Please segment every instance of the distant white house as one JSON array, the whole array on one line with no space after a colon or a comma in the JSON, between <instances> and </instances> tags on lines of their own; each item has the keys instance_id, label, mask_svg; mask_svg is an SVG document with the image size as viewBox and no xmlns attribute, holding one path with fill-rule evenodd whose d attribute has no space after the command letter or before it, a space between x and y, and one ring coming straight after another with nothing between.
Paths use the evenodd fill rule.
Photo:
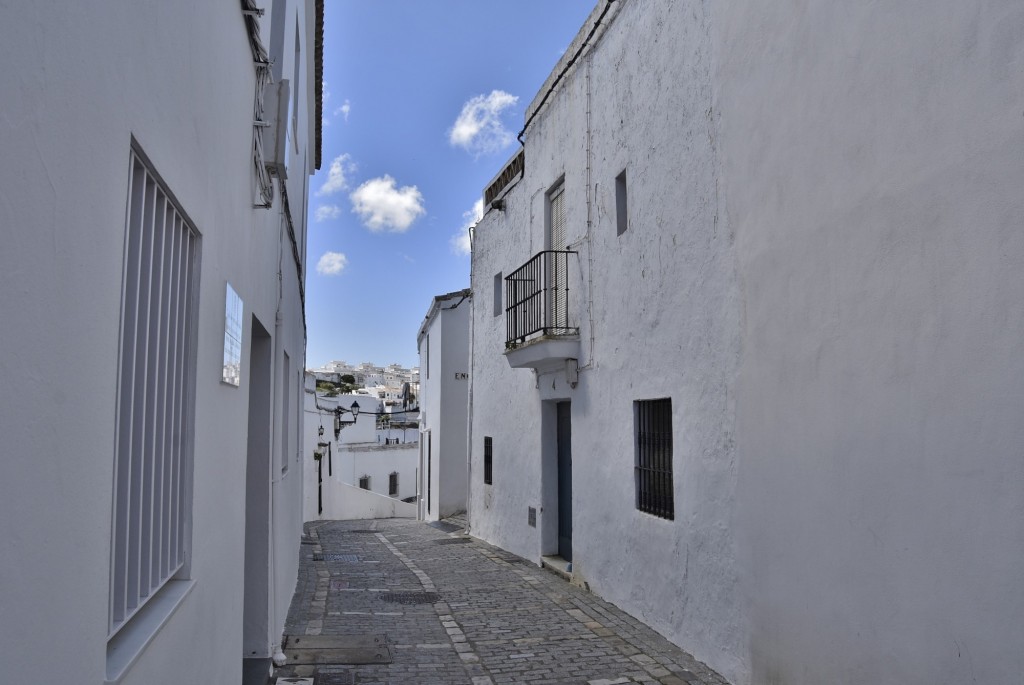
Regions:
<instances>
[{"instance_id":1,"label":"distant white house","mask_svg":"<svg viewBox=\"0 0 1024 685\"><path fill-rule=\"evenodd\" d=\"M420 490L419 515L421 519L433 521L466 510L468 451L467 444L469 376L469 314L472 297L471 291L466 289L434 297L418 334L418 344L423 375L420 385L422 415L420 422Z\"/></svg>"},{"instance_id":2,"label":"distant white house","mask_svg":"<svg viewBox=\"0 0 1024 685\"><path fill-rule=\"evenodd\" d=\"M315 372L306 375L304 426L306 438L304 516L306 520L333 520L415 515L415 500L417 492L418 430L414 412L407 424L404 414L385 413L385 401L368 394L348 394L331 397L315 392ZM398 504L380 502L381 497L397 500ZM362 489L363 493L353 493L353 488Z\"/></svg>"},{"instance_id":3,"label":"distant white house","mask_svg":"<svg viewBox=\"0 0 1024 685\"><path fill-rule=\"evenodd\" d=\"M8 647L0 680L132 685L187 683L265 683L296 584L302 522L301 433L308 177L319 167L323 3L319 0L206 3L98 3L78 6L52 1L5 3L0 15L0 146L5 162L0 171L0 455L0 641Z\"/></svg>"},{"instance_id":4,"label":"distant white house","mask_svg":"<svg viewBox=\"0 0 1024 685\"><path fill-rule=\"evenodd\" d=\"M498 174L483 196L486 213L473 233L470 509L471 534L535 561L571 565L574 579L644 621L739 685L851 683L1018 683L1024 668L1024 248L1024 19L1019 0L908 2L838 4L601 0L525 113L524 147ZM429 374L436 373L435 340L430 337ZM425 390L427 425L437 416Z\"/></svg>"}]
</instances>

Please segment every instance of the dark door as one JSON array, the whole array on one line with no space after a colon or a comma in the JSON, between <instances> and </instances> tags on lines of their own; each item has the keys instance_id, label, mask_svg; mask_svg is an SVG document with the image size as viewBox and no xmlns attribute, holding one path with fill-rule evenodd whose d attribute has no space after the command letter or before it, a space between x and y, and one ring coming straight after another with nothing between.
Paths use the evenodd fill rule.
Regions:
<instances>
[{"instance_id":1,"label":"dark door","mask_svg":"<svg viewBox=\"0 0 1024 685\"><path fill-rule=\"evenodd\" d=\"M272 471L271 459L272 449L270 429L272 422L272 338L254 315L251 324L251 346L249 370L247 456L245 476L245 536L244 541L243 668L246 684L264 682L269 664L270 617L270 506Z\"/></svg>"},{"instance_id":2,"label":"dark door","mask_svg":"<svg viewBox=\"0 0 1024 685\"><path fill-rule=\"evenodd\" d=\"M572 470L571 447L571 402L560 402L556 404L557 410L558 512L558 538L559 556L568 561L572 561Z\"/></svg>"}]
</instances>

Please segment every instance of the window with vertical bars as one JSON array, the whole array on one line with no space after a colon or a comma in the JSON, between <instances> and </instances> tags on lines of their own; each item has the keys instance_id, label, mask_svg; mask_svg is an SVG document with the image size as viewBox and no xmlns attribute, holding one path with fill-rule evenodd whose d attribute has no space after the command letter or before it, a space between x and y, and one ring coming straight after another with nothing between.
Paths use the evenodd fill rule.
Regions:
<instances>
[{"instance_id":1,"label":"window with vertical bars","mask_svg":"<svg viewBox=\"0 0 1024 685\"><path fill-rule=\"evenodd\" d=\"M389 474L389 496L397 496L399 492L398 481L399 476L397 472L393 472Z\"/></svg>"},{"instance_id":2,"label":"window with vertical bars","mask_svg":"<svg viewBox=\"0 0 1024 685\"><path fill-rule=\"evenodd\" d=\"M370 477L365 475L359 478L359 486L361 489L368 490L370 489Z\"/></svg>"},{"instance_id":3,"label":"window with vertical bars","mask_svg":"<svg viewBox=\"0 0 1024 685\"><path fill-rule=\"evenodd\" d=\"M117 402L109 618L109 635L115 634L151 597L183 568L187 555L193 442L197 290L199 235L139 153L132 151L126 222Z\"/></svg>"},{"instance_id":4,"label":"window with vertical bars","mask_svg":"<svg viewBox=\"0 0 1024 685\"><path fill-rule=\"evenodd\" d=\"M492 484L492 470L493 446L492 437L484 437L484 484Z\"/></svg>"},{"instance_id":5,"label":"window with vertical bars","mask_svg":"<svg viewBox=\"0 0 1024 685\"><path fill-rule=\"evenodd\" d=\"M636 506L639 510L669 520L674 519L673 470L673 447L671 399L634 401L635 433L635 456Z\"/></svg>"}]
</instances>

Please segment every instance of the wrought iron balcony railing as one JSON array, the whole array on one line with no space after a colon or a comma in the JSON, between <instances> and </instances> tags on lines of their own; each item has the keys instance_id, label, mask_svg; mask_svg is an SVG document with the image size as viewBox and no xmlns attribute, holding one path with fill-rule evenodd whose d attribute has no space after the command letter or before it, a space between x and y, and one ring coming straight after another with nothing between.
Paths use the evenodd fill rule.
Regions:
<instances>
[{"instance_id":1,"label":"wrought iron balcony railing","mask_svg":"<svg viewBox=\"0 0 1024 685\"><path fill-rule=\"evenodd\" d=\"M576 251L557 251L549 250L540 252L504 279L504 295L506 322L506 347L513 348L535 336L560 336L579 335L578 327L570 326L568 307L568 277L569 255L575 255Z\"/></svg>"}]
</instances>

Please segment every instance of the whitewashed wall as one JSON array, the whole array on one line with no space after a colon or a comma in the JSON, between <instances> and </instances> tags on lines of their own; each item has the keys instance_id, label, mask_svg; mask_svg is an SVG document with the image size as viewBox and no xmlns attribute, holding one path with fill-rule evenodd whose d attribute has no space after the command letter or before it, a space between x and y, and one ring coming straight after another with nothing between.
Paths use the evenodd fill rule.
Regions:
<instances>
[{"instance_id":1,"label":"whitewashed wall","mask_svg":"<svg viewBox=\"0 0 1024 685\"><path fill-rule=\"evenodd\" d=\"M611 26L596 50L580 61L526 134L526 175L505 198L505 211L490 211L477 228L473 250L474 334L471 521L472 533L532 559L553 551L542 533L556 513L544 494L542 417L553 418L553 400L572 401L573 503L573 566L579 580L731 676L742 671L743 638L732 525L735 485L731 383L739 364L739 290L730 238L716 215L716 165L710 120L710 67L707 28L687 3L650 1L613 4ZM536 377L529 369L510 369L504 358L505 318L493 315L493 281L499 271L504 277L545 247L545 193L564 176L569 242L580 253L569 261L570 312L581 328L580 382L573 390L560 372ZM673 398L676 518L670 522L635 510L633 400ZM627 170L630 228L617 237L614 178ZM483 485L483 437L493 437L493 485ZM528 506L538 509L537 528L528 527ZM588 217L588 146L591 208Z\"/></svg>"},{"instance_id":2,"label":"whitewashed wall","mask_svg":"<svg viewBox=\"0 0 1024 685\"><path fill-rule=\"evenodd\" d=\"M329 520L353 518L375 518L382 510L371 499L361 500L369 509L357 502L345 502L351 491L346 485L358 486L360 475L371 475L371 490L388 497L390 472L399 473L399 500L415 496L419 432L413 427L404 431L395 429L377 430L375 413L383 408L379 400L359 395L319 396L314 400L311 375L307 375L305 402L304 508L303 513L305 520ZM338 405L349 408L354 400L359 402L361 412L354 423L343 428L337 441L334 436L332 409ZM330 468L326 454L320 467L312 457L319 441L331 443ZM394 445L386 445L385 440L390 438L404 441ZM321 424L324 428L324 436L318 436ZM352 419L346 412L343 418ZM323 511L319 510L322 497Z\"/></svg>"},{"instance_id":3,"label":"whitewashed wall","mask_svg":"<svg viewBox=\"0 0 1024 685\"><path fill-rule=\"evenodd\" d=\"M370 490L379 494L388 495L389 483L388 477L393 471L399 474L399 493L396 500L416 496L416 471L418 464L419 446L417 442L413 441L408 443L388 445L344 446L340 452L341 470L335 470L336 480L358 486L361 476L370 476Z\"/></svg>"},{"instance_id":4,"label":"whitewashed wall","mask_svg":"<svg viewBox=\"0 0 1024 685\"><path fill-rule=\"evenodd\" d=\"M129 152L133 137L202 235L198 296L194 462L189 576L196 584L124 676L122 683L241 682L250 321L255 314L273 335L274 416L268 417L276 467L265 508L271 512L267 544L270 621L260 656L267 656L280 635L296 578L301 517L301 483L295 463L301 446L297 429L304 344L298 277L282 227L280 197L271 211L254 209L252 149L253 63L238 2L171 4L145 1L114 6L39 2L4 5L0 22L0 147L7 162L0 171L0 388L0 448L5 458L0 486L0 641L19 646L5 658L4 678L18 683L38 679L42 667L49 681L101 683L105 681L116 391ZM300 101L300 151L290 177L291 204L301 246L305 232L304 183L312 164L312 62L305 68ZM241 387L221 384L226 282L230 282L245 303ZM289 2L287 15L303 23L304 54L312 55L312 2ZM290 439L283 446L279 430L285 410L291 417ZM284 51L284 68L291 69L293 22ZM287 351L294 370L282 379L280 362ZM280 407L282 382L289 385L291 407ZM45 639L25 627L47 626Z\"/></svg>"},{"instance_id":5,"label":"whitewashed wall","mask_svg":"<svg viewBox=\"0 0 1024 685\"><path fill-rule=\"evenodd\" d=\"M424 409L424 418L421 422L423 449L420 461L421 501L420 512L424 520L435 521L467 509L467 444L469 368L469 327L471 298L468 293L459 292L435 298L419 335L421 367L426 364L427 345L425 340L430 339L431 375L421 382L421 405ZM432 460L431 469L427 468L427 446L428 434ZM426 491L430 487L429 508Z\"/></svg>"},{"instance_id":6,"label":"whitewashed wall","mask_svg":"<svg viewBox=\"0 0 1024 685\"><path fill-rule=\"evenodd\" d=\"M329 512L331 520L355 520L401 518L416 518L416 505L347 484L340 484L332 493L332 498L327 502L325 511Z\"/></svg>"},{"instance_id":7,"label":"whitewashed wall","mask_svg":"<svg viewBox=\"0 0 1024 685\"><path fill-rule=\"evenodd\" d=\"M526 134L526 175L477 228L473 256L473 383L470 515L472 533L534 560L546 551L544 454L553 436L551 400L572 401L574 477L574 571L595 591L644 620L739 684L1015 682L1024 665L1024 589L1017 570L1024 565L1024 430L1018 416L1024 401L1024 232L1024 10L1008 0L972 5L911 2L844 7L789 2L762 5L616 1L610 28L595 51L580 61ZM492 283L544 248L544 195L564 173L571 245L581 253L569 272L570 306L581 328L580 382L573 390L561 375L509 369L503 358L504 318L492 315ZM634 510L632 400L671 396L673 406L675 521L658 520ZM614 178L627 169L630 229L616 237ZM483 437L494 438L494 485L482 484ZM527 526L527 507L538 507L538 528Z\"/></svg>"},{"instance_id":8,"label":"whitewashed wall","mask_svg":"<svg viewBox=\"0 0 1024 685\"><path fill-rule=\"evenodd\" d=\"M744 281L744 364L737 386L740 481L736 525L743 541L742 586L751 603L751 682L1011 683L1024 673L1024 421L1024 192L1024 6L1012 0L972 3L946 1L838 5L786 3L757 7L735 3L715 7L715 47L720 73L715 107L721 142L723 211L730 219Z\"/></svg>"}]
</instances>

